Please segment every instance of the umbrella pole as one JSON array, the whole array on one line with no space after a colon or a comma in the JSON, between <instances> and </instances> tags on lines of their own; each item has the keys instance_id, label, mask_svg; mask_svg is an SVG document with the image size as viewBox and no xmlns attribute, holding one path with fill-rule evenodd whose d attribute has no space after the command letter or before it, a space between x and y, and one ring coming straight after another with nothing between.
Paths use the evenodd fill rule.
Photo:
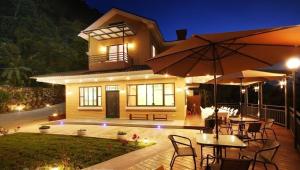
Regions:
<instances>
[{"instance_id":1,"label":"umbrella pole","mask_svg":"<svg viewBox=\"0 0 300 170\"><path fill-rule=\"evenodd\" d=\"M241 120L243 116L242 111L242 91L243 89L242 78L240 78L240 103L239 101L240 114Z\"/></svg>"},{"instance_id":2,"label":"umbrella pole","mask_svg":"<svg viewBox=\"0 0 300 170\"><path fill-rule=\"evenodd\" d=\"M214 68L214 100L215 114L216 130L216 138L218 139L218 115L217 100L217 86L216 71L216 54L214 49L214 58L213 62Z\"/></svg>"}]
</instances>

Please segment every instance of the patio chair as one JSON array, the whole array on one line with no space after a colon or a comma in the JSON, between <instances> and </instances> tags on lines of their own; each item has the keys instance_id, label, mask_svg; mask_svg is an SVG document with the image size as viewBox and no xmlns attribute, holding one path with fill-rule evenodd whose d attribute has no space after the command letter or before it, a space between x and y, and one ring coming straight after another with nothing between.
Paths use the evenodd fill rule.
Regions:
<instances>
[{"instance_id":1,"label":"patio chair","mask_svg":"<svg viewBox=\"0 0 300 170\"><path fill-rule=\"evenodd\" d=\"M258 132L261 136L262 139L263 137L263 135L261 131L261 127L262 123L258 122L254 122L256 123L250 123L249 122L248 127L246 131L244 135L243 133L242 137L240 134L239 138L241 138L243 140L248 140L254 138L252 139L256 139L256 136ZM250 134L251 136L248 135Z\"/></svg>"},{"instance_id":2,"label":"patio chair","mask_svg":"<svg viewBox=\"0 0 300 170\"><path fill-rule=\"evenodd\" d=\"M241 159L223 158L221 159L221 163L215 163L215 157L211 155L207 155L207 165L206 170L231 170L235 169L242 170L248 170L251 163L251 160ZM213 160L212 163L209 163L209 160Z\"/></svg>"},{"instance_id":3,"label":"patio chair","mask_svg":"<svg viewBox=\"0 0 300 170\"><path fill-rule=\"evenodd\" d=\"M195 150L192 145L191 140L189 138L177 135L169 135L168 137L170 140L174 148L174 153L171 160L170 165L170 166L172 170L175 161L177 157L190 156L194 157L193 158L194 164L194 169L196 170L196 158L197 156ZM183 141L188 141L188 143L184 143Z\"/></svg>"},{"instance_id":4,"label":"patio chair","mask_svg":"<svg viewBox=\"0 0 300 170\"><path fill-rule=\"evenodd\" d=\"M256 151L252 151L246 148L239 153L240 158L243 159L247 159L253 161L252 170L254 170L257 161L258 162L263 163L263 164L266 170L267 168L266 164L270 164L272 165L278 170L278 166L273 161L276 154L280 146L279 142L275 140L265 139L254 139L256 140L251 140L249 141L254 141L255 143L260 142L262 142L262 146L257 149ZM252 147L250 145L250 143L248 147Z\"/></svg>"},{"instance_id":5,"label":"patio chair","mask_svg":"<svg viewBox=\"0 0 300 170\"><path fill-rule=\"evenodd\" d=\"M267 119L267 120L264 125L262 129L261 127L262 135L263 137L264 135L265 134L268 139L267 129L268 130L269 130L273 132L273 136L274 135L276 140L277 140L277 136L273 128L272 127L274 123L275 120L273 119Z\"/></svg>"}]
</instances>

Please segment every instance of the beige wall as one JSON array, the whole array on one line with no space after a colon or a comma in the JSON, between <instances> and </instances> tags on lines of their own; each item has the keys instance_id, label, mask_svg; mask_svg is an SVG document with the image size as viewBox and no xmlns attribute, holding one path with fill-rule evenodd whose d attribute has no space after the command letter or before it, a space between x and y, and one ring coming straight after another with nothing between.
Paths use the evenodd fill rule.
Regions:
<instances>
[{"instance_id":1,"label":"beige wall","mask_svg":"<svg viewBox=\"0 0 300 170\"><path fill-rule=\"evenodd\" d=\"M120 22L122 21L128 24L136 34L132 36L125 37L124 42L127 43L132 43L134 46L134 48L129 48L128 50L128 54L131 58L133 60L133 64L136 65L144 65L146 60L150 58L151 56L151 45L153 44L157 47L157 52L161 51L161 47L156 39L151 35L150 31L144 23L129 19L122 16L117 15L110 19L108 23L104 24L103 26L113 23ZM107 53L101 53L100 48L103 47L119 44L123 44L123 38L116 38L105 40L100 40L100 41L93 38L90 38L89 45L89 55L102 55Z\"/></svg>"},{"instance_id":2,"label":"beige wall","mask_svg":"<svg viewBox=\"0 0 300 170\"><path fill-rule=\"evenodd\" d=\"M163 79L152 79L142 80L122 81L100 82L95 83L91 83L71 84L66 85L66 110L68 119L94 119L96 120L105 118L106 114L106 110L105 105L106 105L105 94L105 85L118 85L120 90L119 92L120 98L119 97L120 103L120 119L128 119L130 113L149 113L152 120L152 113L160 113L167 112L169 119L181 120L185 118L186 109L185 108L185 83L184 79L180 78L165 78ZM156 111L142 110L126 110L127 102L127 94L126 90L128 84L143 84L146 83L175 83L175 104L176 110L160 110ZM102 86L102 110L82 110L78 109L79 105L79 87L83 87L86 86Z\"/></svg>"}]
</instances>

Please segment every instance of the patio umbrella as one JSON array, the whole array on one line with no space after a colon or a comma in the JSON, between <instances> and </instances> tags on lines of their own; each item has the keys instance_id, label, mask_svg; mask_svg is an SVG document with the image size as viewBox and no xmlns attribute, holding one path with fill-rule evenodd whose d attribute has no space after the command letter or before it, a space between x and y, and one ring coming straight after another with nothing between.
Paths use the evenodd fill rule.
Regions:
<instances>
[{"instance_id":1,"label":"patio umbrella","mask_svg":"<svg viewBox=\"0 0 300 170\"><path fill-rule=\"evenodd\" d=\"M209 74L214 74L214 95L215 117L217 120L217 112L216 83L216 75L222 75L237 72L248 69L263 68L284 61L289 57L296 54L299 54L300 36L300 26L288 26L282 27L244 31L221 33L213 34L195 35L188 39L183 41L161 53L153 58L147 61L148 65L153 69L154 73L167 74L184 77L193 76L201 76ZM216 123L216 130L218 127L218 123ZM216 137L218 137L218 130L217 133Z\"/></svg>"},{"instance_id":2,"label":"patio umbrella","mask_svg":"<svg viewBox=\"0 0 300 170\"><path fill-rule=\"evenodd\" d=\"M241 116L241 119L243 115L242 112L242 105L241 107L242 101L242 90L244 83L249 84L268 81L273 80L283 80L281 79L285 78L285 74L279 73L273 73L264 71L250 70L245 70L240 72L228 74L217 78L216 80L218 84L226 84L235 85L239 84L240 88L240 102L239 104ZM206 83L208 84L213 84L215 80L211 80Z\"/></svg>"}]
</instances>

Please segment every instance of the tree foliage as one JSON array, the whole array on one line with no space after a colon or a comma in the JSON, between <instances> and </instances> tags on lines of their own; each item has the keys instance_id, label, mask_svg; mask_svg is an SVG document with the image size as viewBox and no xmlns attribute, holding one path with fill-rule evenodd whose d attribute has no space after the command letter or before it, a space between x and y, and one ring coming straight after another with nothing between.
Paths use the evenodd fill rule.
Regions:
<instances>
[{"instance_id":1,"label":"tree foliage","mask_svg":"<svg viewBox=\"0 0 300 170\"><path fill-rule=\"evenodd\" d=\"M1 83L13 85L30 85L31 83L29 76L33 75L74 70L87 69L87 55L86 57L87 46L86 42L78 36L78 33L101 15L95 10L91 9L81 0L0 0L0 67Z\"/></svg>"}]
</instances>

